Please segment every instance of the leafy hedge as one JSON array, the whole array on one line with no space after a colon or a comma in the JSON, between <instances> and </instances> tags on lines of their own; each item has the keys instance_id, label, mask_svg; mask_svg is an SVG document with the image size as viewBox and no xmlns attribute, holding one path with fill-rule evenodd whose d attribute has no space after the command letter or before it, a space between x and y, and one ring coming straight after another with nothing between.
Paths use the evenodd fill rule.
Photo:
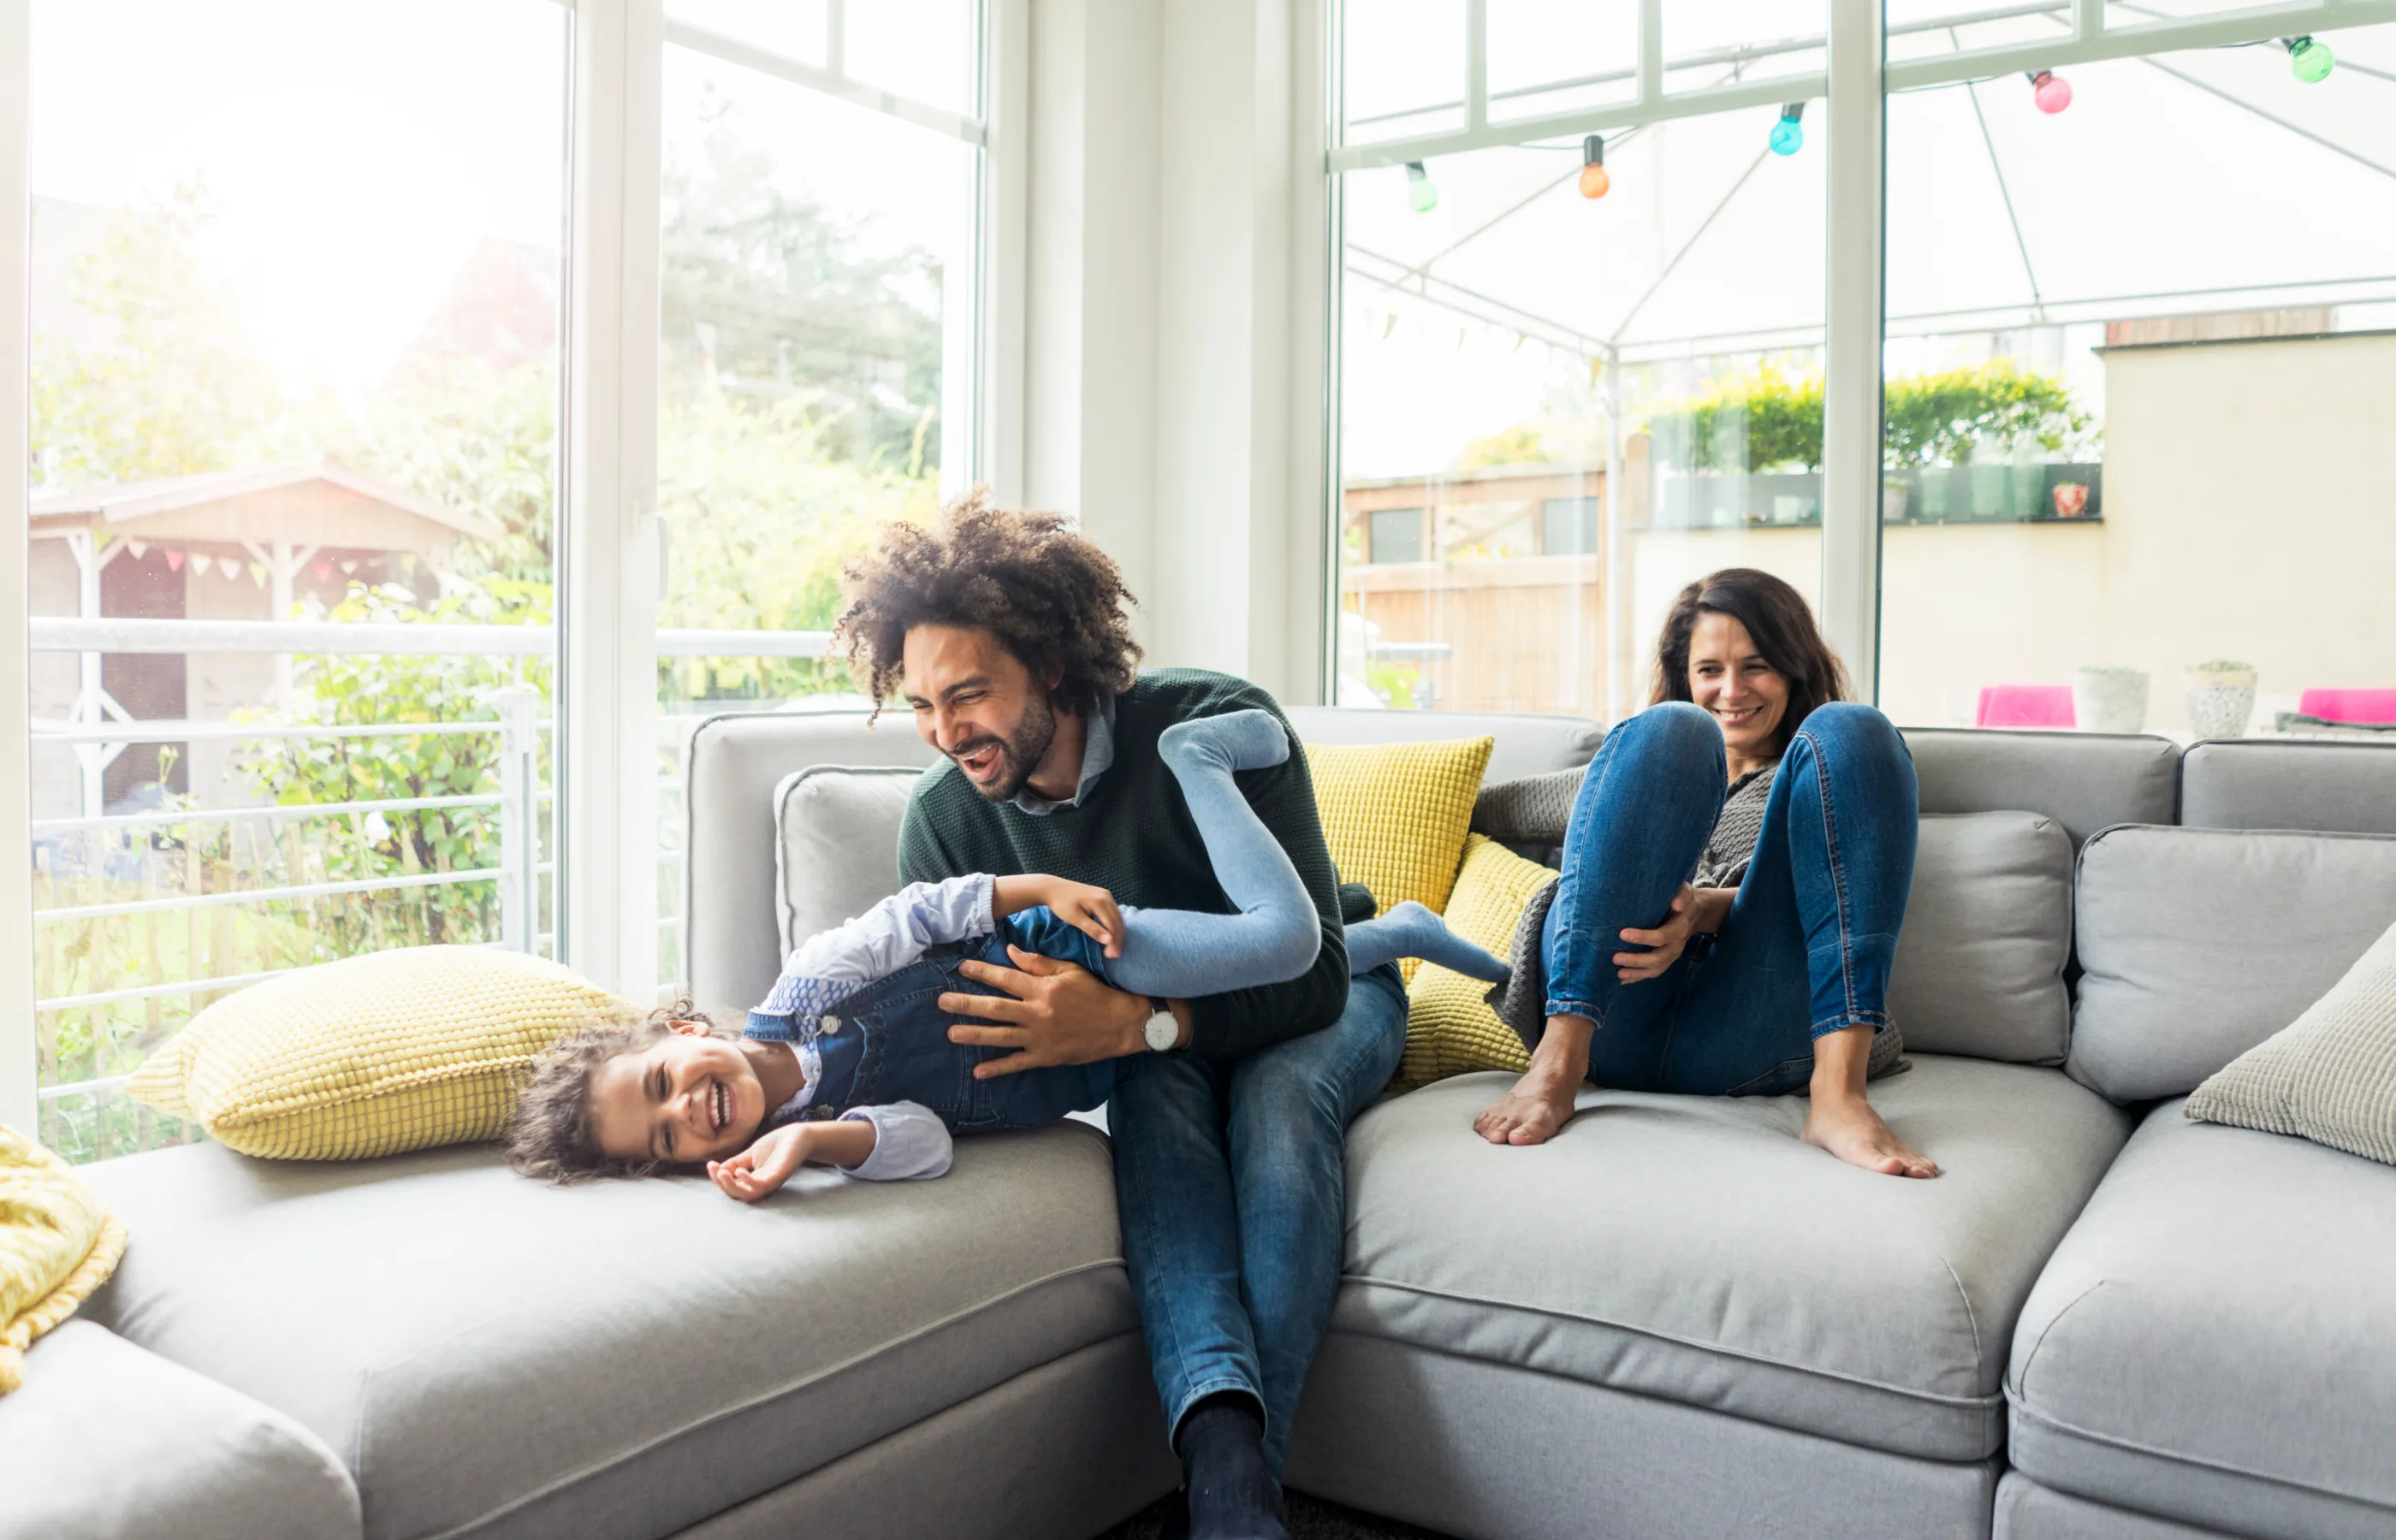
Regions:
<instances>
[{"instance_id":1,"label":"leafy hedge","mask_svg":"<svg viewBox=\"0 0 2396 1540\"><path fill-rule=\"evenodd\" d=\"M2011 360L2000 359L1974 367L1892 378L1885 383L1884 459L1889 469L1969 463L1982 445L2006 458L2026 443L2049 453L2061 452L2086 441L2093 420L2059 378L2022 369ZM1823 382L1819 377L1791 380L1776 365L1766 364L1747 374L1719 381L1709 392L1671 403L1649 415L1655 462L1684 469L1760 472L1819 470L1823 440Z\"/></svg>"}]
</instances>

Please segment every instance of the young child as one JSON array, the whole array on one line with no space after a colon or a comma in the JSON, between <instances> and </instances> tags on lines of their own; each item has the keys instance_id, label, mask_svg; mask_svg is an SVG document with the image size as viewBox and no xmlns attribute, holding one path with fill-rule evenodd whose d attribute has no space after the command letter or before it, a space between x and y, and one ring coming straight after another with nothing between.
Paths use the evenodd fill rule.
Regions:
<instances>
[{"instance_id":1,"label":"young child","mask_svg":"<svg viewBox=\"0 0 2396 1540\"><path fill-rule=\"evenodd\" d=\"M1139 1071L1140 1056L981 1076L976 1067L1005 1051L951 1043L941 994L999 992L959 973L963 960L1038 967L1038 957L1068 961L1155 1003L1294 979L1311 966L1320 946L1320 916L1289 859L1238 790L1233 774L1284 763L1292 746L1271 712L1245 710L1174 724L1160 737L1159 753L1176 777L1233 914L1119 907L1106 890L1051 876L969 876L908 886L859 917L803 942L737 1041L695 1016L581 1029L543 1056L510 1130L511 1158L521 1171L558 1181L701 1164L725 1193L746 1201L766 1196L808 1161L833 1165L865 1180L923 1179L948 1170L952 1134L1044 1124L1104 1103L1119 1082ZM1346 928L1351 973L1416 955L1493 983L1506 976L1506 964L1452 933L1419 903Z\"/></svg>"}]
</instances>

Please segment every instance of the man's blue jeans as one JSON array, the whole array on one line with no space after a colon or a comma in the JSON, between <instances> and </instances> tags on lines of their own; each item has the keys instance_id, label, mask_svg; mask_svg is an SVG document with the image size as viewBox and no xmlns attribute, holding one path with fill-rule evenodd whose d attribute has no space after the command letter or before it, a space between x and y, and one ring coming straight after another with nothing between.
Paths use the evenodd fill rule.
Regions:
<instances>
[{"instance_id":1,"label":"man's blue jeans","mask_svg":"<svg viewBox=\"0 0 2396 1540\"><path fill-rule=\"evenodd\" d=\"M1725 754L1720 729L1706 712L1688 703L1659 703L1617 725L1603 743L1581 787L1566 832L1562 878L1543 937L1550 1014L1591 1019L1591 1077L1608 1088L1709 1095L1788 1095L1809 1081L1815 1038L1860 1024L1886 1029L1886 986L1910 889L1918 827L1918 791L1909 750L1884 716L1869 706L1837 702L1812 710L1792 737L1775 777L1754 856L1718 936L1694 937L1683 956L1656 979L1621 985L1611 957L1635 949L1618 938L1623 928L1655 928L1700 858L1725 799Z\"/></svg>"},{"instance_id":2,"label":"man's blue jeans","mask_svg":"<svg viewBox=\"0 0 2396 1540\"><path fill-rule=\"evenodd\" d=\"M1300 1391L1337 1294L1344 1250L1344 1144L1347 1126L1394 1074L1405 1042L1406 998L1395 965L1384 965L1353 979L1345 1014L1333 1025L1226 1065L1156 1054L1115 1095L1109 1110L1126 1263L1138 1297L1155 1378L1172 1429L1198 1399L1222 1390L1256 1396L1265 1414L1267 1458L1278 1475Z\"/></svg>"}]
</instances>

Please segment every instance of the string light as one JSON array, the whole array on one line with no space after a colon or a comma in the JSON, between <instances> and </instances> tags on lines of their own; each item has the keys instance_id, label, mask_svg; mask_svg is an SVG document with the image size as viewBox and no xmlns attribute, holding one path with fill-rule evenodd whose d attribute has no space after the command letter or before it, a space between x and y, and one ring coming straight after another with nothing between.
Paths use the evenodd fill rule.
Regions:
<instances>
[{"instance_id":1,"label":"string light","mask_svg":"<svg viewBox=\"0 0 2396 1540\"><path fill-rule=\"evenodd\" d=\"M2033 100L2039 111L2050 114L2059 113L2070 106L2073 99L2072 89L2068 81L2049 71L2041 70L2029 76L2033 88Z\"/></svg>"},{"instance_id":2,"label":"string light","mask_svg":"<svg viewBox=\"0 0 2396 1540\"><path fill-rule=\"evenodd\" d=\"M1417 213L1428 213L1436 207L1439 198L1438 190L1429 176L1424 163L1418 161L1404 164L1408 180L1408 203Z\"/></svg>"},{"instance_id":3,"label":"string light","mask_svg":"<svg viewBox=\"0 0 2396 1540\"><path fill-rule=\"evenodd\" d=\"M1611 179L1604 166L1604 141L1602 136L1591 133L1584 139L1584 165L1579 174L1577 185L1582 197L1592 200L1604 197L1610 188Z\"/></svg>"},{"instance_id":4,"label":"string light","mask_svg":"<svg viewBox=\"0 0 2396 1540\"><path fill-rule=\"evenodd\" d=\"M2335 57L2327 46L2309 35L2281 39L2282 44L2289 52L2292 72L2298 81L2308 84L2316 84L2327 77L2335 67Z\"/></svg>"},{"instance_id":5,"label":"string light","mask_svg":"<svg viewBox=\"0 0 2396 1540\"><path fill-rule=\"evenodd\" d=\"M1769 136L1769 147L1772 153L1783 156L1792 156L1801 151L1805 140L1801 120L1804 103L1799 102L1785 105Z\"/></svg>"}]
</instances>

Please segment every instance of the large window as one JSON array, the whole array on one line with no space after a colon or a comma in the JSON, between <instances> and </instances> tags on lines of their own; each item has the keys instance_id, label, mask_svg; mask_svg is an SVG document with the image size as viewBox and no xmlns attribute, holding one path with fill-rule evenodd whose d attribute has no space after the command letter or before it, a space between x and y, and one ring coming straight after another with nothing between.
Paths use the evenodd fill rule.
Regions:
<instances>
[{"instance_id":1,"label":"large window","mask_svg":"<svg viewBox=\"0 0 2396 1540\"><path fill-rule=\"evenodd\" d=\"M40 1139L75 1159L124 1152L190 1135L119 1094L122 1078L198 1009L246 982L364 950L433 941L552 950L554 505L569 12L547 0L436 0L378 6L42 0L33 7L31 135L33 896Z\"/></svg>"},{"instance_id":2,"label":"large window","mask_svg":"<svg viewBox=\"0 0 2396 1540\"><path fill-rule=\"evenodd\" d=\"M661 787L659 978L681 976L680 756L691 729L710 716L731 711L864 709L845 664L825 656L842 568L895 519L925 520L975 480L979 195L982 176L979 7L969 0L848 6L837 30L825 9L795 20L787 7L675 2L667 11L699 30L676 32L665 54L659 499L667 531L659 667Z\"/></svg>"},{"instance_id":3,"label":"large window","mask_svg":"<svg viewBox=\"0 0 2396 1540\"><path fill-rule=\"evenodd\" d=\"M1724 565L1761 565L1816 593L1820 567L1824 206L1827 139L1817 113L1792 146L1780 103L1746 104L1603 128L1595 149L1577 131L1514 139L1529 115L1636 96L1634 8L1517 3L1488 7L1492 145L1443 155L1381 140L1389 126L1436 136L1470 104L1436 98L1437 70L1463 56L1450 33L1407 26L1381 7L1349 7L1342 94L1351 144L1335 154L1341 235L1338 701L1346 705L1562 711L1616 718L1645 700L1652 638L1680 587ZM1784 41L1802 7L1687 7L1702 42L1668 65L1661 92L1732 92L1753 72L1820 68L1821 39ZM1557 40L1543 66L1529 39Z\"/></svg>"},{"instance_id":4,"label":"large window","mask_svg":"<svg viewBox=\"0 0 2396 1540\"><path fill-rule=\"evenodd\" d=\"M2383 27L2057 67L2044 90L2017 73L1901 92L1890 97L1882 702L1902 723L2166 732L2185 737L2356 730L2353 722L2396 721L2396 546L2384 491L2396 477L2396 28ZM2066 18L2043 15L1925 33L1891 52L1936 60L1942 51L2070 34Z\"/></svg>"},{"instance_id":5,"label":"large window","mask_svg":"<svg viewBox=\"0 0 2396 1540\"><path fill-rule=\"evenodd\" d=\"M1343 704L1579 711L1611 720L1644 704L1657 619L1682 583L1734 564L1775 570L1817 601L1861 683L1900 723L2223 734L2367 731L2396 719L2396 639L2384 576L2396 563L2376 490L2396 473L2396 26L2328 28L2353 11L2297 2L2255 13L2163 0L2090 7L1890 2L1879 57L1844 7L1661 0L1657 50L1640 47L1636 8L1491 0L1484 6L1344 8L1330 155L1341 306L1335 363L1338 641L1328 672ZM1834 101L1850 131L1879 114L1884 147L1829 133Z\"/></svg>"}]
</instances>

